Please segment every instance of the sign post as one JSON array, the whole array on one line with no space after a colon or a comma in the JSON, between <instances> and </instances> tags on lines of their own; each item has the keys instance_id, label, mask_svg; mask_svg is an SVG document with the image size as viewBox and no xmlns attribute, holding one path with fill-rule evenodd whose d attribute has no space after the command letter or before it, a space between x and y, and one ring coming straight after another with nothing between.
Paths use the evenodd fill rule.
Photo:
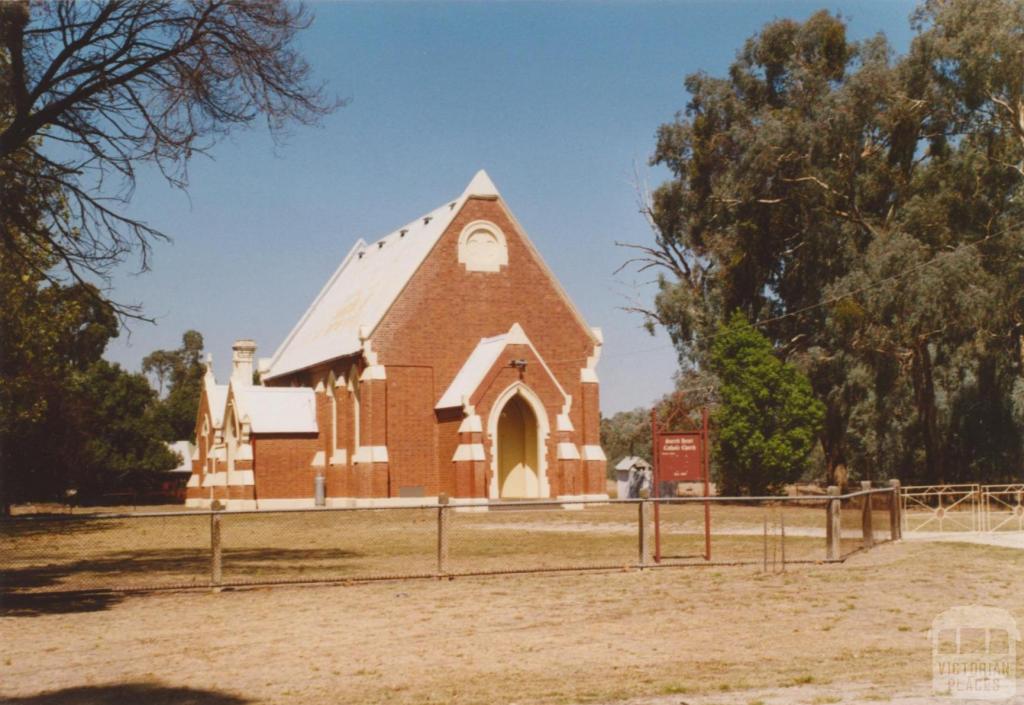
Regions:
<instances>
[{"instance_id":1,"label":"sign post","mask_svg":"<svg viewBox=\"0 0 1024 705\"><path fill-rule=\"evenodd\" d=\"M652 410L651 423L652 427L654 498L660 498L662 482L703 482L704 498L710 495L709 469L708 414L706 409L702 409L702 426L698 431L662 432L658 425L656 410ZM654 510L655 533L654 562L661 562L660 522L660 503L655 501ZM711 551L710 540L710 502L704 501L705 543L704 558L710 562Z\"/></svg>"},{"instance_id":2,"label":"sign post","mask_svg":"<svg viewBox=\"0 0 1024 705\"><path fill-rule=\"evenodd\" d=\"M710 491L709 477L710 473L709 450L708 433L709 429L708 412L706 407L702 409L702 431L704 451L703 475L704 483L704 498L709 497ZM705 533L705 561L711 561L710 518L710 504L705 498L704 507Z\"/></svg>"},{"instance_id":3,"label":"sign post","mask_svg":"<svg viewBox=\"0 0 1024 705\"><path fill-rule=\"evenodd\" d=\"M652 451L653 473L653 478L654 490L653 495L656 500L660 497L660 486L661 484L659 454L658 449L660 446L660 437L657 419L657 410L656 407L651 410L651 420L653 439ZM661 558L660 545L660 502L654 501L654 523L655 527L654 536L655 541L654 552L654 559L655 563L660 563Z\"/></svg>"}]
</instances>

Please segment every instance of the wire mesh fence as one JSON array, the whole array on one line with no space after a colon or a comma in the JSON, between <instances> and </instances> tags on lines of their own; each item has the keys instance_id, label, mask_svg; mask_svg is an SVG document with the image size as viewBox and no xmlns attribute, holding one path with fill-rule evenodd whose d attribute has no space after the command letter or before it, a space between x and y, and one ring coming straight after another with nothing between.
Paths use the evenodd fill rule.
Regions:
<instances>
[{"instance_id":1,"label":"wire mesh fence","mask_svg":"<svg viewBox=\"0 0 1024 705\"><path fill-rule=\"evenodd\" d=\"M844 558L860 550L871 548L876 544L895 537L893 533L893 526L898 526L899 497L897 491L884 491L865 489L860 492L849 494L840 499L840 526L839 557Z\"/></svg>"},{"instance_id":2,"label":"wire mesh fence","mask_svg":"<svg viewBox=\"0 0 1024 705\"><path fill-rule=\"evenodd\" d=\"M893 517L899 509L898 489L888 488L844 495L771 498L679 498L628 500L443 503L421 506L385 508L332 508L268 511L202 511L137 514L14 517L0 522L0 590L44 592L216 587L285 583L332 582L589 569L626 569L715 564L778 566L794 563L837 560L892 537Z\"/></svg>"},{"instance_id":3,"label":"wire mesh fence","mask_svg":"<svg viewBox=\"0 0 1024 705\"><path fill-rule=\"evenodd\" d=\"M4 521L0 527L0 587L5 590L57 591L111 589L142 587L152 588L187 587L208 585L210 578L210 516L198 514L163 514L105 518L86 516L47 518L21 518Z\"/></svg>"},{"instance_id":4,"label":"wire mesh fence","mask_svg":"<svg viewBox=\"0 0 1024 705\"><path fill-rule=\"evenodd\" d=\"M227 585L416 577L435 575L436 510L428 507L387 508L339 509L291 512L227 512L220 515L222 564L221 583Z\"/></svg>"},{"instance_id":5,"label":"wire mesh fence","mask_svg":"<svg viewBox=\"0 0 1024 705\"><path fill-rule=\"evenodd\" d=\"M450 515L448 554L445 572L455 575L553 570L619 568L637 564L637 502L588 502L565 505L557 503L517 503L478 511L481 507L457 508Z\"/></svg>"}]
</instances>

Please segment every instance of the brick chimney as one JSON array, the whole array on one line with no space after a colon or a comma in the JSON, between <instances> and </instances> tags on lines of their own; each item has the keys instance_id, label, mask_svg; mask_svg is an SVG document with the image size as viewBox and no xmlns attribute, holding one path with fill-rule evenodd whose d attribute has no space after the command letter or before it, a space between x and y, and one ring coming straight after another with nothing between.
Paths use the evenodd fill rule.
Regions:
<instances>
[{"instance_id":1,"label":"brick chimney","mask_svg":"<svg viewBox=\"0 0 1024 705\"><path fill-rule=\"evenodd\" d=\"M253 362L256 349L256 345L254 341L250 339L239 339L233 345L233 351L231 381L237 386L252 386L253 382Z\"/></svg>"}]
</instances>

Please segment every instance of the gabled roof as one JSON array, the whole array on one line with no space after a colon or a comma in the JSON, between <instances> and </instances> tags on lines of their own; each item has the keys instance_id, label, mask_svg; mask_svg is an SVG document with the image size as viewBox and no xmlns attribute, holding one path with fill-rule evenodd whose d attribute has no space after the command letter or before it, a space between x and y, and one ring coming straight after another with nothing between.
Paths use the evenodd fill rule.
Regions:
<instances>
[{"instance_id":1,"label":"gabled roof","mask_svg":"<svg viewBox=\"0 0 1024 705\"><path fill-rule=\"evenodd\" d=\"M292 388L288 387L232 386L238 419L249 418L251 433L316 433L318 429L316 417L316 406L314 389L303 387Z\"/></svg>"},{"instance_id":2,"label":"gabled roof","mask_svg":"<svg viewBox=\"0 0 1024 705\"><path fill-rule=\"evenodd\" d=\"M352 248L305 313L274 354L264 379L272 379L325 361L360 352L362 347L361 332L364 337L372 333L469 198L476 197L501 199L498 190L486 173L481 169L458 197L370 244L360 239ZM588 335L595 336L536 250L515 217L505 209L530 249Z\"/></svg>"},{"instance_id":3,"label":"gabled roof","mask_svg":"<svg viewBox=\"0 0 1024 705\"><path fill-rule=\"evenodd\" d=\"M481 339L434 408L441 409L462 406L464 402L464 398L468 398L479 385L502 351L508 344L508 333L492 337Z\"/></svg>"},{"instance_id":4,"label":"gabled roof","mask_svg":"<svg viewBox=\"0 0 1024 705\"><path fill-rule=\"evenodd\" d=\"M213 427L218 429L223 427L224 412L226 404L228 392L228 385L212 385L208 390L208 396L211 407L212 419L212 423Z\"/></svg>"},{"instance_id":5,"label":"gabled roof","mask_svg":"<svg viewBox=\"0 0 1024 705\"><path fill-rule=\"evenodd\" d=\"M539 353L527 337L523 329L518 323L514 323L508 332L495 336L481 339L435 406L435 410L460 406L476 391L504 349L510 345L525 345L529 347L558 389L564 397L566 393Z\"/></svg>"},{"instance_id":6,"label":"gabled roof","mask_svg":"<svg viewBox=\"0 0 1024 705\"><path fill-rule=\"evenodd\" d=\"M615 465L615 470L629 470L634 467L638 467L644 469L652 467L649 462L642 458L634 456L627 456L621 460Z\"/></svg>"},{"instance_id":7,"label":"gabled roof","mask_svg":"<svg viewBox=\"0 0 1024 705\"><path fill-rule=\"evenodd\" d=\"M203 382L211 414L211 421L213 428L218 429L222 428L228 393L228 384L220 385L216 384L212 366L212 356L208 354L206 364L206 370Z\"/></svg>"},{"instance_id":8,"label":"gabled roof","mask_svg":"<svg viewBox=\"0 0 1024 705\"><path fill-rule=\"evenodd\" d=\"M369 245L360 239L349 252L303 316L273 356L266 379L272 378L361 350L360 329L372 332L470 196L498 197L497 188L482 169L473 178L461 195Z\"/></svg>"}]
</instances>

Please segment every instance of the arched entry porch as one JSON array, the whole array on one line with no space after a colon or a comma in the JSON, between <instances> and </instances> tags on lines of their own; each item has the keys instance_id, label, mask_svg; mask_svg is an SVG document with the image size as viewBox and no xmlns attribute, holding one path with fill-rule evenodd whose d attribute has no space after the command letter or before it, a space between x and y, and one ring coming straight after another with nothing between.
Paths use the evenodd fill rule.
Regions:
<instances>
[{"instance_id":1,"label":"arched entry porch","mask_svg":"<svg viewBox=\"0 0 1024 705\"><path fill-rule=\"evenodd\" d=\"M523 499L544 498L550 496L547 474L546 442L549 431L546 411L535 393L522 383L516 383L503 392L495 402L489 419L488 428L491 441L491 479L488 496L493 499Z\"/></svg>"}]
</instances>

